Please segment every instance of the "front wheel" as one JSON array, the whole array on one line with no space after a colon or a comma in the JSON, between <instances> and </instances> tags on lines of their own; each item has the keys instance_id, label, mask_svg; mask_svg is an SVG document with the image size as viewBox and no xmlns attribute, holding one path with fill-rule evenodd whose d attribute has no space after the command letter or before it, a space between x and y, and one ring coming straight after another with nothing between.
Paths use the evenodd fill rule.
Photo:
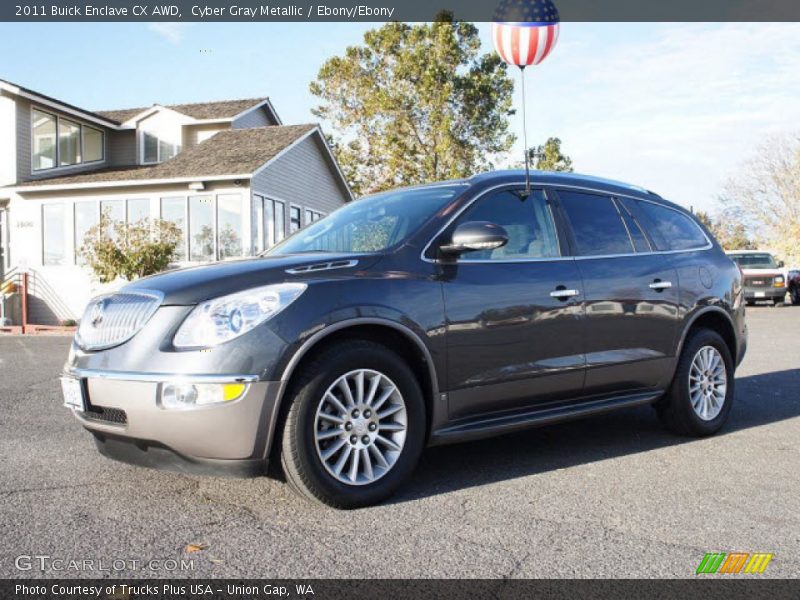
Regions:
<instances>
[{"instance_id":1,"label":"front wheel","mask_svg":"<svg viewBox=\"0 0 800 600\"><path fill-rule=\"evenodd\" d=\"M366 340L341 343L329 348L303 367L292 389L293 393L283 432L281 460L288 483L304 497L338 508L350 509L376 504L393 494L415 467L424 444L426 423L423 396L414 374L401 357L382 345Z\"/></svg>"},{"instance_id":2,"label":"front wheel","mask_svg":"<svg viewBox=\"0 0 800 600\"><path fill-rule=\"evenodd\" d=\"M690 334L679 359L678 366L669 390L656 407L663 423L671 430L678 434L698 437L712 435L720 429L728 418L734 398L734 367L732 357L727 345L720 335L710 329L700 329Z\"/></svg>"}]
</instances>

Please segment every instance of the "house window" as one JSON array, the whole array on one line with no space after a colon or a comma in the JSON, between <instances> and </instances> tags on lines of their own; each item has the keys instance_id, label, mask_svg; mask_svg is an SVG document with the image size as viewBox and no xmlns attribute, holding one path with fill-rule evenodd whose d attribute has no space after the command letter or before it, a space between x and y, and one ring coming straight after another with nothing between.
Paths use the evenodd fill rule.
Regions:
<instances>
[{"instance_id":1,"label":"house window","mask_svg":"<svg viewBox=\"0 0 800 600\"><path fill-rule=\"evenodd\" d=\"M127 222L130 224L149 218L150 214L150 202L149 198L136 198L127 200Z\"/></svg>"},{"instance_id":2,"label":"house window","mask_svg":"<svg viewBox=\"0 0 800 600\"><path fill-rule=\"evenodd\" d=\"M58 124L59 142L59 166L69 166L77 164L81 162L81 149L80 126L78 123L65 119L60 119Z\"/></svg>"},{"instance_id":3,"label":"house window","mask_svg":"<svg viewBox=\"0 0 800 600\"><path fill-rule=\"evenodd\" d=\"M143 163L156 163L165 161L174 157L180 150L180 144L170 142L160 138L155 134L145 131L143 134Z\"/></svg>"},{"instance_id":4,"label":"house window","mask_svg":"<svg viewBox=\"0 0 800 600\"><path fill-rule=\"evenodd\" d=\"M212 196L204 195L189 197L189 261L210 261L214 259L215 253L215 246L213 200Z\"/></svg>"},{"instance_id":5,"label":"house window","mask_svg":"<svg viewBox=\"0 0 800 600\"><path fill-rule=\"evenodd\" d=\"M85 237L87 233L92 227L96 226L99 220L98 206L96 201L82 201L74 203L74 244L76 264L85 264L84 260L80 258L79 252L84 243Z\"/></svg>"},{"instance_id":6,"label":"house window","mask_svg":"<svg viewBox=\"0 0 800 600\"><path fill-rule=\"evenodd\" d=\"M323 218L323 213L310 209L305 209L305 225L308 225Z\"/></svg>"},{"instance_id":7,"label":"house window","mask_svg":"<svg viewBox=\"0 0 800 600\"><path fill-rule=\"evenodd\" d=\"M283 202L269 198L254 195L253 228L253 249L256 254L262 252L285 238L285 206Z\"/></svg>"},{"instance_id":8,"label":"house window","mask_svg":"<svg viewBox=\"0 0 800 600\"><path fill-rule=\"evenodd\" d=\"M84 162L94 162L103 160L104 150L104 145L103 132L97 129L87 126L83 126L83 156Z\"/></svg>"},{"instance_id":9,"label":"house window","mask_svg":"<svg viewBox=\"0 0 800 600\"><path fill-rule=\"evenodd\" d=\"M240 194L220 194L217 198L218 248L220 261L226 258L241 256L243 248L242 241L242 203Z\"/></svg>"},{"instance_id":10,"label":"house window","mask_svg":"<svg viewBox=\"0 0 800 600\"><path fill-rule=\"evenodd\" d=\"M301 215L301 211L300 207L292 205L290 208L290 225L289 230L290 234L295 232L302 228Z\"/></svg>"},{"instance_id":11,"label":"house window","mask_svg":"<svg viewBox=\"0 0 800 600\"><path fill-rule=\"evenodd\" d=\"M82 124L72 120L34 109L32 113L33 136L32 151L32 171L49 169L59 166L64 167L93 162L102 161L104 157L104 133L99 130Z\"/></svg>"},{"instance_id":12,"label":"house window","mask_svg":"<svg viewBox=\"0 0 800 600\"><path fill-rule=\"evenodd\" d=\"M65 208L65 204L61 203L59 204L47 204L42 206L43 248L43 265L49 266L54 265L64 265L66 261Z\"/></svg>"},{"instance_id":13,"label":"house window","mask_svg":"<svg viewBox=\"0 0 800 600\"><path fill-rule=\"evenodd\" d=\"M36 170L52 168L56 166L56 118L52 115L35 110L33 112L33 169Z\"/></svg>"},{"instance_id":14,"label":"house window","mask_svg":"<svg viewBox=\"0 0 800 600\"><path fill-rule=\"evenodd\" d=\"M186 199L183 197L167 197L161 199L161 219L170 221L176 225L180 230L182 234L182 238L176 250L176 260L180 261L185 260L187 240L186 233Z\"/></svg>"}]
</instances>

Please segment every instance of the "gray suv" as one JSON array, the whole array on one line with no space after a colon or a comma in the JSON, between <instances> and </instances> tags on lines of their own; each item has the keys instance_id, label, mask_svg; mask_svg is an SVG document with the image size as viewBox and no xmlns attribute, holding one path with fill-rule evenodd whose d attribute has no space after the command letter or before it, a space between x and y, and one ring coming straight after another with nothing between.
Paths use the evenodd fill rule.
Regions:
<instances>
[{"instance_id":1,"label":"gray suv","mask_svg":"<svg viewBox=\"0 0 800 600\"><path fill-rule=\"evenodd\" d=\"M650 404L670 430L689 436L713 435L727 419L733 399L734 371L746 351L742 274L692 214L641 188L584 176L536 173L529 190L520 171L481 174L469 179L397 190L357 200L302 230L259 257L183 269L142 279L91 302L81 320L62 379L65 402L105 455L133 463L191 471L256 475L279 463L287 482L305 497L344 509L379 503L395 491L414 468L425 446L486 437L625 407Z\"/></svg>"}]
</instances>

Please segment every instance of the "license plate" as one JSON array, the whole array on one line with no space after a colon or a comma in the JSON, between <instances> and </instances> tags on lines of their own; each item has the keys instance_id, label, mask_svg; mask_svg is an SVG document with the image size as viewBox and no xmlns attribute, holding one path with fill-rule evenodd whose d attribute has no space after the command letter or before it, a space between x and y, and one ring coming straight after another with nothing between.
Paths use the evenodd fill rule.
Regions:
<instances>
[{"instance_id":1,"label":"license plate","mask_svg":"<svg viewBox=\"0 0 800 600\"><path fill-rule=\"evenodd\" d=\"M755 297L760 298L761 298L765 297L766 293L762 291L759 291L755 292Z\"/></svg>"},{"instance_id":2,"label":"license plate","mask_svg":"<svg viewBox=\"0 0 800 600\"><path fill-rule=\"evenodd\" d=\"M62 377L61 382L63 397L65 406L81 412L85 411L85 405L82 386L80 379L69 377Z\"/></svg>"}]
</instances>

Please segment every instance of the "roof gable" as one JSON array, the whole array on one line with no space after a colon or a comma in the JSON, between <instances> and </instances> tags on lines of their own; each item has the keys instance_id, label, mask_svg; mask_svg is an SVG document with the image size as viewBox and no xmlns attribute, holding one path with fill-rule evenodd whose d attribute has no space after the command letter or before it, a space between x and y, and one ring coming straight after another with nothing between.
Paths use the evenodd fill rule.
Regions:
<instances>
[{"instance_id":1,"label":"roof gable","mask_svg":"<svg viewBox=\"0 0 800 600\"><path fill-rule=\"evenodd\" d=\"M246 111L268 103L268 98L254 98L250 99L229 100L209 102L167 105L154 104L150 107L135 108L105 111L98 111L98 114L120 123L124 123L161 107L166 108L198 120L230 120Z\"/></svg>"}]
</instances>

